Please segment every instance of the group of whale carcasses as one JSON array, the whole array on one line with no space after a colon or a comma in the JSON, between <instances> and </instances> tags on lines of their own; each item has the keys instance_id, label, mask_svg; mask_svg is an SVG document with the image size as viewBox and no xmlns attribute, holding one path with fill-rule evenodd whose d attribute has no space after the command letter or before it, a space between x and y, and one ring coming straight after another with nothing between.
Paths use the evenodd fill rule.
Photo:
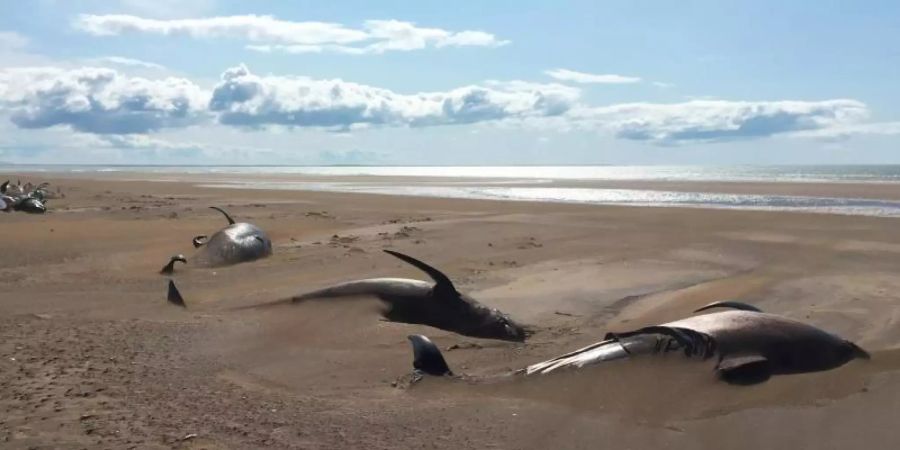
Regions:
<instances>
[{"instance_id":1,"label":"group of whale carcasses","mask_svg":"<svg viewBox=\"0 0 900 450\"><path fill-rule=\"evenodd\" d=\"M509 376L535 376L566 370L578 370L604 362L641 356L679 352L687 358L705 360L716 358L714 372L717 378L730 384L747 385L764 382L774 375L803 373L827 370L841 366L854 359L869 359L869 354L852 342L808 324L785 317L766 313L751 305L735 301L718 301L694 311L695 315L676 321L619 333L609 333L599 342L513 372ZM413 257L385 249L388 254L424 271L434 282L400 278L378 278L354 280L288 298L247 307L251 308L321 299L369 296L378 298L384 305L382 316L391 321L425 325L473 337L523 342L531 335L531 328L518 323L501 311L486 306L456 289L449 277L437 269ZM223 210L213 207L224 215L229 224L211 236L197 236L192 241L199 249L190 263L204 268L249 262L272 254L272 242L263 230L249 223L237 223ZM426 335L409 335L414 357L415 381L424 375L454 376L438 348ZM170 279L168 297L171 303L184 307L185 303L174 282ZM160 272L172 276L175 262L189 263L183 255L175 255Z\"/></svg>"},{"instance_id":2,"label":"group of whale carcasses","mask_svg":"<svg viewBox=\"0 0 900 450\"><path fill-rule=\"evenodd\" d=\"M13 185L8 180L0 185L0 211L9 212L16 211L37 214L42 214L47 211L46 204L48 199L62 195L58 188L54 194L49 188L50 184L45 182L37 185L27 182L23 185L20 181Z\"/></svg>"}]
</instances>

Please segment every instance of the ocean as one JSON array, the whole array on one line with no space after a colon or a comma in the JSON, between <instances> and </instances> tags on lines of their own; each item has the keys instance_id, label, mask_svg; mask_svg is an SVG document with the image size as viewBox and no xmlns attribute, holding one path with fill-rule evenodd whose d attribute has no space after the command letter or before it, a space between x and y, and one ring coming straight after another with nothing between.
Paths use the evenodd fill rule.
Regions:
<instances>
[{"instance_id":1,"label":"ocean","mask_svg":"<svg viewBox=\"0 0 900 450\"><path fill-rule=\"evenodd\" d=\"M890 217L900 217L900 201L875 199L742 194L567 186L558 186L558 181L635 181L785 182L790 183L866 183L897 184L900 190L900 165L870 166L608 166L286 166L193 166L71 165L17 165L0 167L0 174L6 171L15 172L65 173L144 174L151 180L176 180L178 175L214 175L213 180L197 182L205 186L242 189L268 189L371 193L376 194L523 201L578 203L609 205L786 211ZM241 175L258 175L251 180ZM326 182L315 177L330 177ZM391 177L379 181L378 176ZM274 176L267 181L266 174Z\"/></svg>"},{"instance_id":2,"label":"ocean","mask_svg":"<svg viewBox=\"0 0 900 450\"><path fill-rule=\"evenodd\" d=\"M0 164L0 172L55 172L59 173L126 172L173 174L281 174L335 176L400 176L423 177L499 178L582 180L636 180L681 181L813 182L857 182L900 183L900 165L786 165L758 166L750 165L728 166L616 166L594 165L546 166L191 166L135 165L6 165Z\"/></svg>"}]
</instances>

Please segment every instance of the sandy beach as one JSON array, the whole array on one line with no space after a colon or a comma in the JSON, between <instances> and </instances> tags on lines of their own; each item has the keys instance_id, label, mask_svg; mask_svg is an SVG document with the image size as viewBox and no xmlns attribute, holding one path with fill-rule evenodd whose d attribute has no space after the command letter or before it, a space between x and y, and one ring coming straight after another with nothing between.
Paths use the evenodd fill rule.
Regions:
<instances>
[{"instance_id":1,"label":"sandy beach","mask_svg":"<svg viewBox=\"0 0 900 450\"><path fill-rule=\"evenodd\" d=\"M612 206L426 198L364 194L201 187L210 177L180 175L175 181L157 182L120 174L67 176L11 173L0 177L52 182L67 195L49 202L47 215L0 214L0 448L83 448L540 449L544 448L687 449L892 449L900 447L896 419L900 406L900 223L896 218L778 212ZM601 339L607 331L623 331L682 317L709 301L738 298L770 312L805 321L859 343L873 358L823 373L776 377L756 387L734 387L715 380L710 365L672 356L611 364L576 373L531 380L504 380L500 375ZM319 302L240 310L352 278L391 276L425 279L424 275L380 250L395 249L428 261L451 276L460 290L538 330L525 344L468 338L438 329L381 321L375 300ZM272 258L215 270L178 265L174 277L189 306L185 311L165 301L167 278L157 273L171 254L192 255L191 237L220 229L226 222L209 205L223 206L236 218L265 228L275 244ZM620 188L900 199L896 184L629 182L602 182ZM407 390L401 380L412 370L409 333L429 335L442 349L449 365L468 380L427 379Z\"/></svg>"}]
</instances>

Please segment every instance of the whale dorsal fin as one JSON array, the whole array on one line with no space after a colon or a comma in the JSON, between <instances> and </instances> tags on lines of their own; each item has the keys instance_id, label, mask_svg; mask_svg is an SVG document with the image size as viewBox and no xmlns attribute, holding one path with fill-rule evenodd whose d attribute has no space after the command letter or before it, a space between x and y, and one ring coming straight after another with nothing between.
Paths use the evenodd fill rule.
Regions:
<instances>
[{"instance_id":1,"label":"whale dorsal fin","mask_svg":"<svg viewBox=\"0 0 900 450\"><path fill-rule=\"evenodd\" d=\"M414 266L429 275L435 282L434 290L439 297L450 296L458 299L459 293L455 288L451 280L443 273L437 269L421 261L407 255L397 252L389 250L382 250L385 252L405 262Z\"/></svg>"},{"instance_id":2,"label":"whale dorsal fin","mask_svg":"<svg viewBox=\"0 0 900 450\"><path fill-rule=\"evenodd\" d=\"M730 384L743 385L751 385L761 383L766 381L772 376L771 365L768 359L760 355L753 355L729 356L724 357L715 368L718 378Z\"/></svg>"},{"instance_id":3,"label":"whale dorsal fin","mask_svg":"<svg viewBox=\"0 0 900 450\"><path fill-rule=\"evenodd\" d=\"M746 311L758 312L762 312L762 310L752 305L747 304L742 302L734 301L718 301L706 305L694 311L695 313L710 309L719 307L724 308L728 308Z\"/></svg>"},{"instance_id":4,"label":"whale dorsal fin","mask_svg":"<svg viewBox=\"0 0 900 450\"><path fill-rule=\"evenodd\" d=\"M437 346L428 338L423 335L409 335L408 338L411 343L413 348L414 358L413 366L417 370L427 374L436 376L453 375Z\"/></svg>"},{"instance_id":5,"label":"whale dorsal fin","mask_svg":"<svg viewBox=\"0 0 900 450\"><path fill-rule=\"evenodd\" d=\"M180 293L172 280L169 280L167 300L170 303L184 308L186 305Z\"/></svg>"},{"instance_id":6,"label":"whale dorsal fin","mask_svg":"<svg viewBox=\"0 0 900 450\"><path fill-rule=\"evenodd\" d=\"M225 211L219 207L211 206L210 208L218 211L222 213L228 221L230 225L235 223L234 219Z\"/></svg>"}]
</instances>

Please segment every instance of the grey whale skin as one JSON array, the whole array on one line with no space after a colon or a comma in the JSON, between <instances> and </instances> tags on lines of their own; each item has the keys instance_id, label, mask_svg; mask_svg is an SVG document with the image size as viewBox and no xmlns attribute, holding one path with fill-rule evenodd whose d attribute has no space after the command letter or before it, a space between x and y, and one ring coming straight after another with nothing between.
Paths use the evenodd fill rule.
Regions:
<instances>
[{"instance_id":1,"label":"grey whale skin","mask_svg":"<svg viewBox=\"0 0 900 450\"><path fill-rule=\"evenodd\" d=\"M0 185L0 211L8 212L13 211L19 211L34 214L42 214L46 212L45 189L50 183L42 183L36 187L32 186L30 183L26 183L27 189L18 184L14 186L14 192L9 191L10 181L8 180Z\"/></svg>"},{"instance_id":2,"label":"grey whale skin","mask_svg":"<svg viewBox=\"0 0 900 450\"><path fill-rule=\"evenodd\" d=\"M714 373L720 380L737 385L750 385L764 382L774 375L796 374L828 370L841 366L854 359L870 359L869 354L855 344L811 325L781 316L761 312L752 306L736 302L715 302L696 311L720 307L735 308L739 310L714 312L623 333L609 333L602 341L549 360L530 365L514 373L519 376L537 376L567 369L581 369L604 362L641 355L652 355L675 351L683 352L685 356L703 359L718 358ZM450 370L437 347L425 336L412 334L409 338L414 351L414 367L418 372L430 375L451 375Z\"/></svg>"},{"instance_id":3,"label":"grey whale skin","mask_svg":"<svg viewBox=\"0 0 900 450\"><path fill-rule=\"evenodd\" d=\"M251 223L236 222L227 212L217 207L209 207L222 213L230 224L208 238L204 235L193 238L193 246L200 249L191 259L191 264L198 267L218 267L253 261L270 256L272 252L272 242L264 231ZM160 274L171 275L174 271L174 262L188 263L183 255L174 255L166 265L161 269Z\"/></svg>"},{"instance_id":4,"label":"grey whale skin","mask_svg":"<svg viewBox=\"0 0 900 450\"><path fill-rule=\"evenodd\" d=\"M520 342L524 341L529 333L525 327L513 321L509 316L494 308L487 307L465 294L458 292L449 278L440 271L419 260L398 252L383 250L387 253L422 270L434 280L434 284L419 280L399 278L378 278L355 280L289 298L294 303L321 298L350 297L368 295L377 297L387 306L381 314L389 321L427 325L473 337L504 340Z\"/></svg>"}]
</instances>

